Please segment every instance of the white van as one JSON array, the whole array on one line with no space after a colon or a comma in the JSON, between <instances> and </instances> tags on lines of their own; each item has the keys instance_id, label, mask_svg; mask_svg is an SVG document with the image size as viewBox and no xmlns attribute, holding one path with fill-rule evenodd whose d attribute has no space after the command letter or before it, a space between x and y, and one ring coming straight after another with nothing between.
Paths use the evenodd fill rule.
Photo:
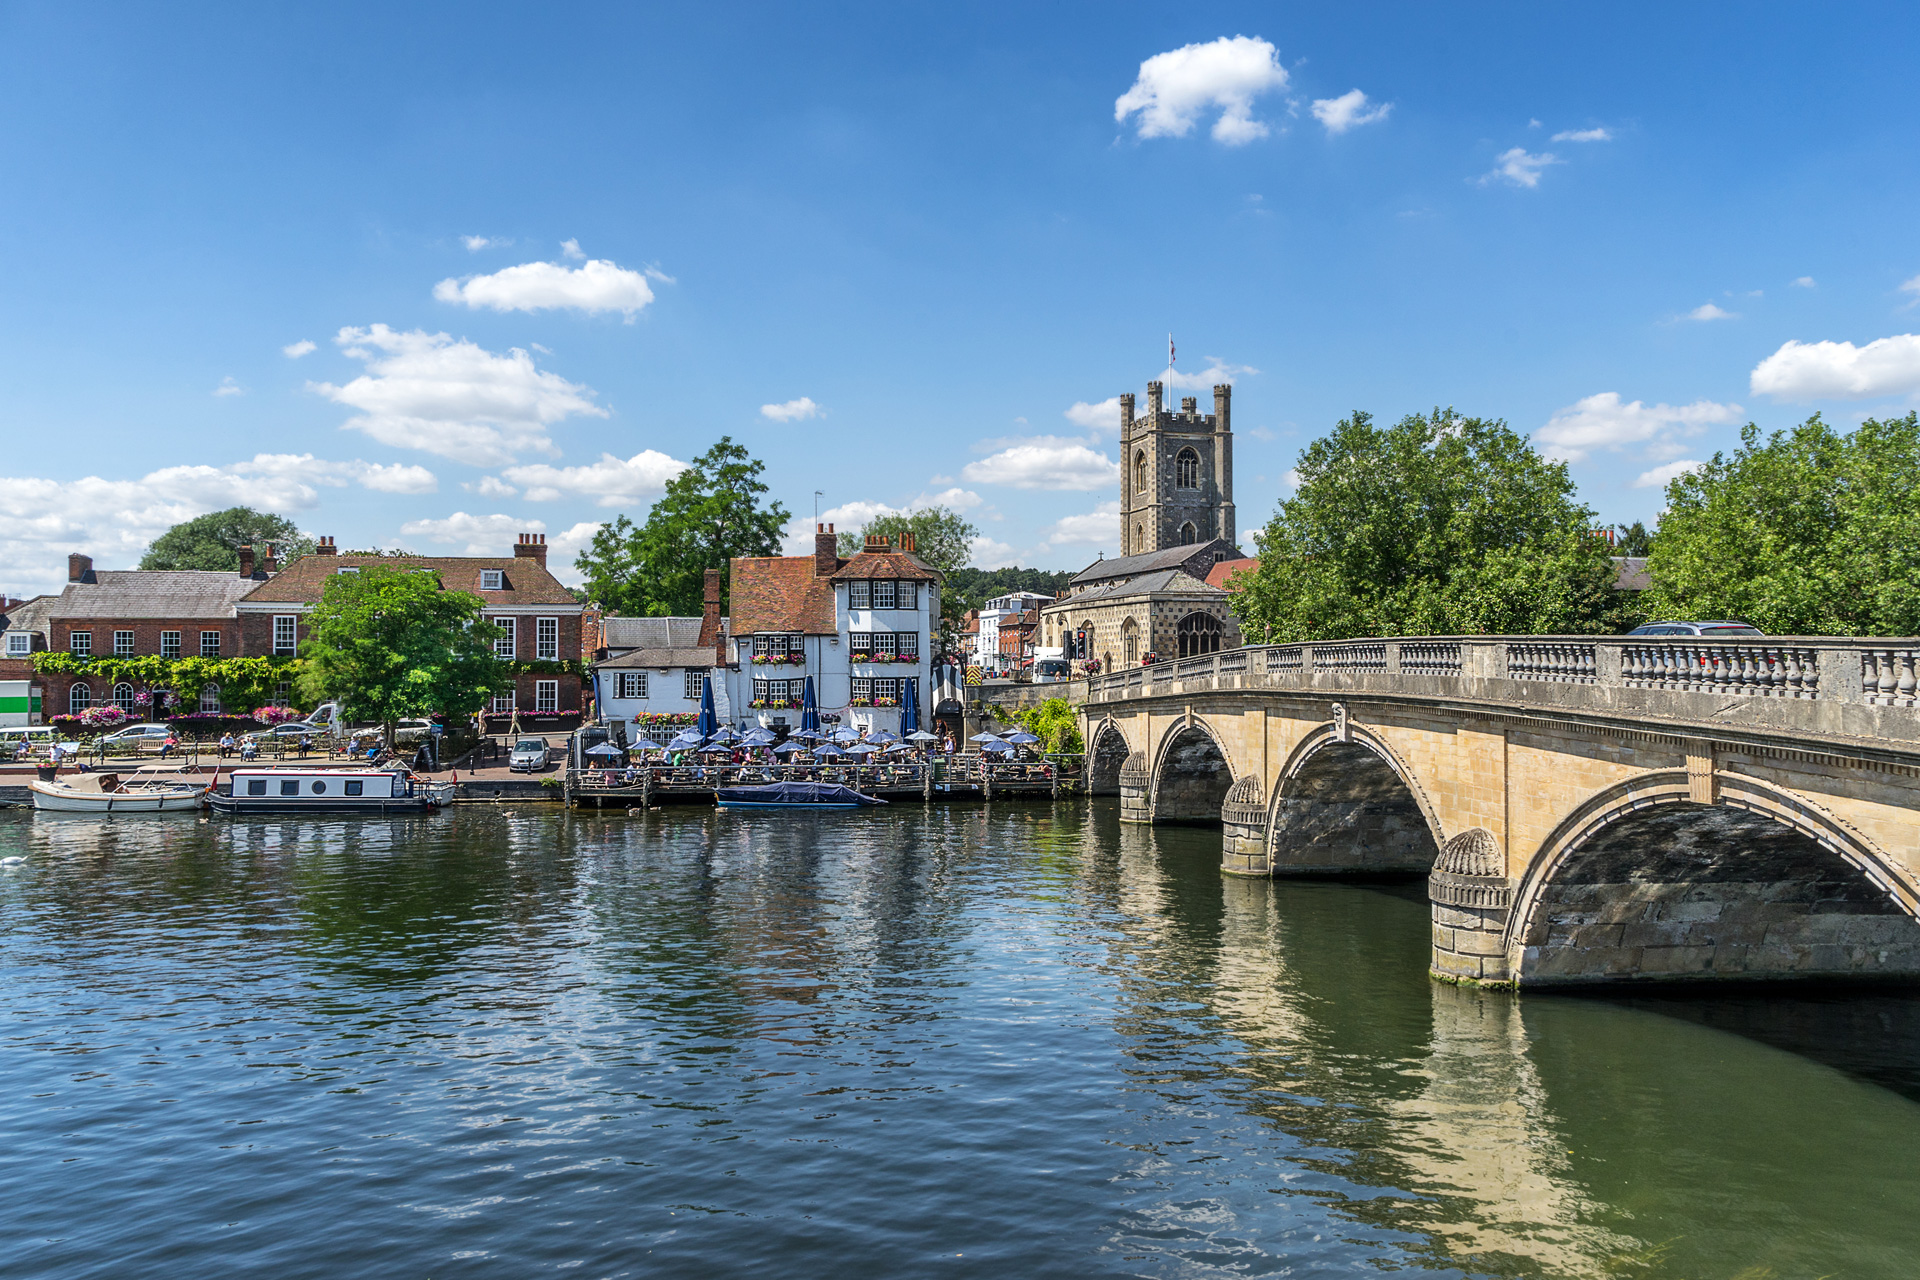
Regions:
<instances>
[{"instance_id":1,"label":"white van","mask_svg":"<svg viewBox=\"0 0 1920 1280\"><path fill-rule=\"evenodd\" d=\"M49 726L0 726L0 760L11 760L18 754L20 746L24 741L33 757L45 759L56 744L76 750L79 745L72 740L61 736L58 730Z\"/></svg>"}]
</instances>

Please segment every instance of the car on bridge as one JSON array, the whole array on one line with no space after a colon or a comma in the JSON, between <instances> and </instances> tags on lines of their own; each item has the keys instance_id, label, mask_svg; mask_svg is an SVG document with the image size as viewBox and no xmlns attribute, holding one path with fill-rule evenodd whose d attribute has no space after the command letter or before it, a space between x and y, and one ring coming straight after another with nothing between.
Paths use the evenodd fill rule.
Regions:
<instances>
[{"instance_id":1,"label":"car on bridge","mask_svg":"<svg viewBox=\"0 0 1920 1280\"><path fill-rule=\"evenodd\" d=\"M1722 621L1671 621L1651 623L1635 628L1627 634L1632 637L1663 636L1688 636L1708 638L1762 637L1764 632L1744 622L1726 620Z\"/></svg>"}]
</instances>

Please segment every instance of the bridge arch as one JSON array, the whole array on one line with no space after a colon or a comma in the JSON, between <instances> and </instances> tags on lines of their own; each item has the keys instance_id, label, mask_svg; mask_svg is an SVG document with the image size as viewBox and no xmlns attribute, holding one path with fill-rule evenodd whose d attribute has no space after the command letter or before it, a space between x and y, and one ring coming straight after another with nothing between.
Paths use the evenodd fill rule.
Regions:
<instances>
[{"instance_id":1,"label":"bridge arch","mask_svg":"<svg viewBox=\"0 0 1920 1280\"><path fill-rule=\"evenodd\" d=\"M1868 837L1805 798L1760 779L1722 774L1706 789L1683 768L1645 772L1592 795L1554 828L1515 887L1504 941L1510 977L1522 984L1615 982L1632 979L1701 980L1807 977L1920 977L1920 894L1909 875Z\"/></svg>"},{"instance_id":2,"label":"bridge arch","mask_svg":"<svg viewBox=\"0 0 1920 1280\"><path fill-rule=\"evenodd\" d=\"M1204 717L1189 715L1169 728L1156 746L1150 775L1149 810L1153 823L1220 824L1228 794L1238 775L1225 744L1225 736Z\"/></svg>"},{"instance_id":3,"label":"bridge arch","mask_svg":"<svg viewBox=\"0 0 1920 1280\"><path fill-rule=\"evenodd\" d=\"M1414 772L1383 738L1341 715L1305 735L1290 754L1270 797L1267 824L1267 861L1270 874L1344 875L1428 875L1446 838L1434 807Z\"/></svg>"},{"instance_id":4,"label":"bridge arch","mask_svg":"<svg viewBox=\"0 0 1920 1280\"><path fill-rule=\"evenodd\" d=\"M1090 795L1119 795L1122 771L1132 748L1124 732L1114 719L1107 716L1091 727L1086 740L1088 791Z\"/></svg>"}]
</instances>

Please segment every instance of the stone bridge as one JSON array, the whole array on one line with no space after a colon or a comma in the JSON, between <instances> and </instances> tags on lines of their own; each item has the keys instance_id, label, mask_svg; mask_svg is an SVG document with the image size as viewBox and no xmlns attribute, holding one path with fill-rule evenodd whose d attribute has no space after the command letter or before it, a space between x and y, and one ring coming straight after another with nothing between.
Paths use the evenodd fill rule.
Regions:
<instances>
[{"instance_id":1,"label":"stone bridge","mask_svg":"<svg viewBox=\"0 0 1920 1280\"><path fill-rule=\"evenodd\" d=\"M1125 821L1215 823L1223 829L1223 871L1241 876L1427 876L1434 923L1432 972L1441 979L1529 985L1647 979L1920 978L1920 721L1914 664L1920 641L1785 639L1744 642L1576 637L1444 637L1256 647L1088 678L1080 706L1093 792L1119 795Z\"/></svg>"}]
</instances>

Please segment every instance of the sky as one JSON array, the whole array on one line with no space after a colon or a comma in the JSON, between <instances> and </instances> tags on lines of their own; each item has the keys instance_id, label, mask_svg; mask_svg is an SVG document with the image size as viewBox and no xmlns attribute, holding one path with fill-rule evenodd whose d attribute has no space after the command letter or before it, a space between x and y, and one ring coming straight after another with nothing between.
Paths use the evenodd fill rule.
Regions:
<instances>
[{"instance_id":1,"label":"sky","mask_svg":"<svg viewBox=\"0 0 1920 1280\"><path fill-rule=\"evenodd\" d=\"M1740 427L1905 414L1920 398L1920 102L1908 87L1917 43L1911 8L1888 5L544 5L255 6L4 3L0 25L0 592L56 589L72 550L124 568L170 523L238 503L282 513L343 546L504 555L519 532L545 532L561 575L602 520L643 516L673 473L725 435L761 459L798 551L818 513L845 529L886 511L943 502L977 523L976 564L1076 568L1118 550L1115 398L1173 370L1173 397L1232 381L1241 542L1272 516L1300 448L1356 409L1388 422L1436 407L1505 420L1569 468L1599 522L1655 519L1669 477L1737 444Z\"/></svg>"}]
</instances>

